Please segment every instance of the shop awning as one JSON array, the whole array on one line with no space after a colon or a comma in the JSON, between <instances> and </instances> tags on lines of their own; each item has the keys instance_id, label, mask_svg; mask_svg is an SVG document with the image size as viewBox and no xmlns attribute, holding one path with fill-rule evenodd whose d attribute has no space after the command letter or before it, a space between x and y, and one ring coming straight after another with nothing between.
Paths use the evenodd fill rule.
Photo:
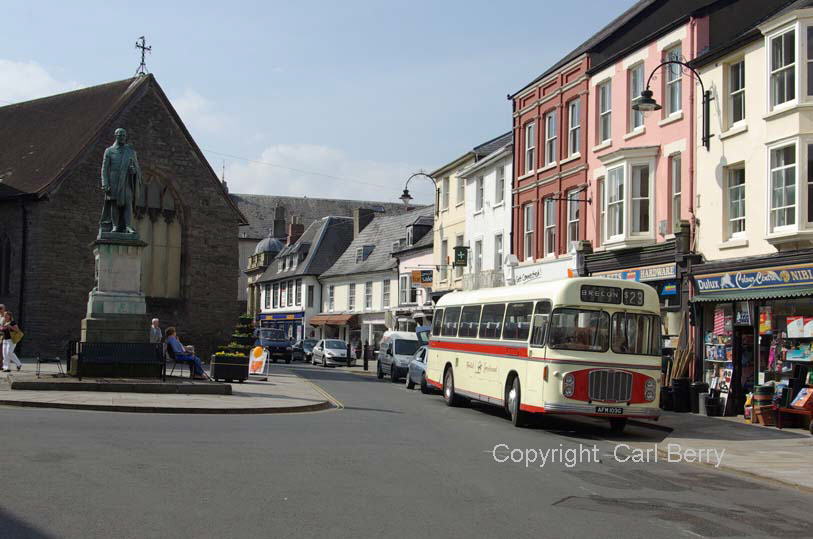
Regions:
<instances>
[{"instance_id":1,"label":"shop awning","mask_svg":"<svg viewBox=\"0 0 813 539\"><path fill-rule=\"evenodd\" d=\"M321 314L312 316L307 322L311 325L335 325L339 326L348 324L353 320L355 315L349 314Z\"/></svg>"},{"instance_id":2,"label":"shop awning","mask_svg":"<svg viewBox=\"0 0 813 539\"><path fill-rule=\"evenodd\" d=\"M742 301L766 299L775 299L808 296L813 296L813 286L797 286L787 288L763 289L729 290L698 295L694 296L691 301L696 303L701 302L721 302Z\"/></svg>"}]
</instances>

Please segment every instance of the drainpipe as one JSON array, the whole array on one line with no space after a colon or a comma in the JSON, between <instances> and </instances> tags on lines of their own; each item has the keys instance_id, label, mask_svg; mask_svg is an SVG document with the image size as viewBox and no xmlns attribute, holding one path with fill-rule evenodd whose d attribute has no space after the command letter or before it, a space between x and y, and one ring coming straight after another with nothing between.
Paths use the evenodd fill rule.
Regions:
<instances>
[{"instance_id":1,"label":"drainpipe","mask_svg":"<svg viewBox=\"0 0 813 539\"><path fill-rule=\"evenodd\" d=\"M690 180L689 191L690 235L689 251L693 252L696 245L695 187L696 177L696 150L694 142L695 136L695 87L697 83L694 79L690 87L690 108L691 112L689 116L690 125L689 164L690 168L689 173ZM697 21L693 16L690 20L690 33L691 37L690 46L690 56L693 60L696 55L696 46L697 38L696 33Z\"/></svg>"}]
</instances>

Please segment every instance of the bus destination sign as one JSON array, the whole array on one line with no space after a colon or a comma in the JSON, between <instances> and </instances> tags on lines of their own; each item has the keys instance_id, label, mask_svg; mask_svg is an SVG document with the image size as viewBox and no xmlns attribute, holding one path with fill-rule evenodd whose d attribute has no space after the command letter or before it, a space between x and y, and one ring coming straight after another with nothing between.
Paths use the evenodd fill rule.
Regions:
<instances>
[{"instance_id":1,"label":"bus destination sign","mask_svg":"<svg viewBox=\"0 0 813 539\"><path fill-rule=\"evenodd\" d=\"M627 288L613 287L594 285L582 285L580 292L581 300L585 302L596 303L621 304L633 306L642 306L644 303L644 293L642 290Z\"/></svg>"},{"instance_id":2,"label":"bus destination sign","mask_svg":"<svg viewBox=\"0 0 813 539\"><path fill-rule=\"evenodd\" d=\"M620 287L614 287L595 285L582 285L580 291L581 300L585 302L598 303L621 304L622 300L621 289Z\"/></svg>"}]
</instances>

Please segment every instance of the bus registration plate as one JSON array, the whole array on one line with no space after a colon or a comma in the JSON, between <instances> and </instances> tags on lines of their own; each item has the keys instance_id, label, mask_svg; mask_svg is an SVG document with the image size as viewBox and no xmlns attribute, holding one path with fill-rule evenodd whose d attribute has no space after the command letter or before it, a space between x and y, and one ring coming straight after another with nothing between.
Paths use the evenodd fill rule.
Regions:
<instances>
[{"instance_id":1,"label":"bus registration plate","mask_svg":"<svg viewBox=\"0 0 813 539\"><path fill-rule=\"evenodd\" d=\"M609 407L599 406L595 408L595 412L600 414L623 415L623 408L619 407Z\"/></svg>"}]
</instances>

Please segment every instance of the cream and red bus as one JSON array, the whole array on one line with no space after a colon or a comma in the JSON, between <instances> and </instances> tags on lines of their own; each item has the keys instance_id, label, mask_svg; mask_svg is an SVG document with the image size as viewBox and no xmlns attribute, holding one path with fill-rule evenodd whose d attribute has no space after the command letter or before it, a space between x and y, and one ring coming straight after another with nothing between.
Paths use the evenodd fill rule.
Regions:
<instances>
[{"instance_id":1,"label":"cream and red bus","mask_svg":"<svg viewBox=\"0 0 813 539\"><path fill-rule=\"evenodd\" d=\"M628 418L657 419L661 362L661 323L657 293L654 288L641 283L604 278L572 278L559 281L445 294L437 303L430 339L426 374L428 383L441 390L447 405L454 406L471 399L504 407L515 425L523 426L532 414L575 414L609 419L613 430L622 431Z\"/></svg>"}]
</instances>

